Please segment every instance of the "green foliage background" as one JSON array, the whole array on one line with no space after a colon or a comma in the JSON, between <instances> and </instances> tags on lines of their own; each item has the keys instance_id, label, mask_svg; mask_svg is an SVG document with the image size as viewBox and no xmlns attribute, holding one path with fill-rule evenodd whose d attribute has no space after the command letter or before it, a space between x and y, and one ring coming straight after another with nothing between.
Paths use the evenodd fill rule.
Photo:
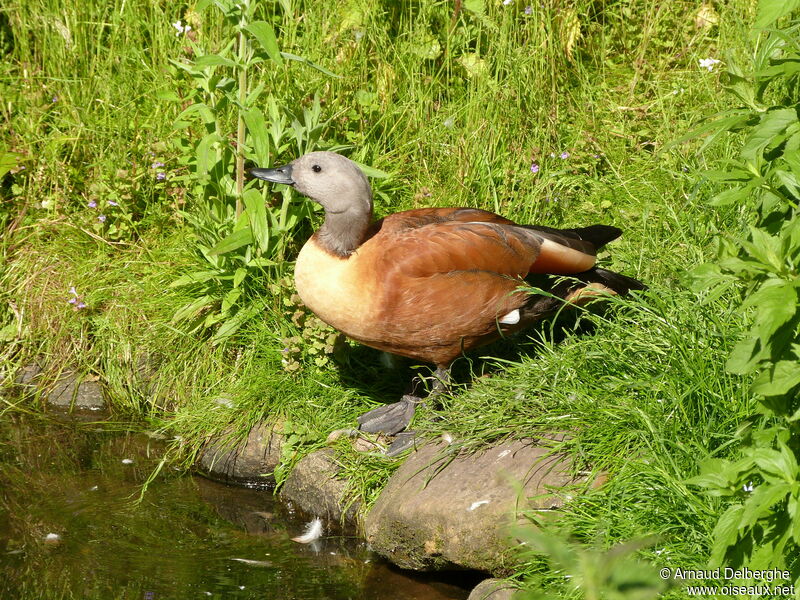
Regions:
<instances>
[{"instance_id":1,"label":"green foliage background","mask_svg":"<svg viewBox=\"0 0 800 600\"><path fill-rule=\"evenodd\" d=\"M190 462L204 439L230 427L241 434L261 419L277 420L291 440L279 478L304 454L323 445L329 431L352 425L357 414L400 393L409 372L388 372L373 351L350 345L329 360L330 333L303 313L291 290L291 260L320 219L317 209L293 194L248 187L240 175L245 162L280 164L310 149L335 149L370 168L378 215L414 207L456 205L486 208L522 222L568 227L600 222L620 226L626 234L601 257L602 265L646 281L651 289L634 303L619 302L605 316L582 314L578 328L551 324L458 362L465 385L450 396L440 421L421 414L418 430L455 437L454 448L476 448L503 439L569 431L560 449L574 455L578 468L609 473L609 481L596 491L571 494L554 534L593 548L567 555L594 557L629 540L654 535L656 542L623 547L658 566L700 568L713 561L788 567L797 581L797 233L797 29L789 20L794 3L768 1L545 0L541 2L345 0L334 4L308 1L168 3L161 0L63 3L46 0L10 0L0 7L0 252L0 373L6 382L34 359L52 376L67 364L102 378L117 419L145 419L175 439L173 459ZM397 464L378 455L356 453L343 440L335 447L357 497L371 503ZM545 560L563 546L550 540L514 567L526 588L561 596L584 594ZM41 399L5 400L1 410L39 410ZM602 580L586 575L592 589L608 592ZM699 65L707 57L722 61L709 70ZM752 25L782 29L759 34Z\"/></svg>"}]
</instances>

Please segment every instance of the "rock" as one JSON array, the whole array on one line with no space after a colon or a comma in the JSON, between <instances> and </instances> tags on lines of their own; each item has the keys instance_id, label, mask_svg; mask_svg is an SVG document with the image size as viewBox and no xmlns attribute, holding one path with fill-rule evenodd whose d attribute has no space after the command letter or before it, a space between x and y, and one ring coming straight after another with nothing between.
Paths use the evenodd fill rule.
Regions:
<instances>
[{"instance_id":1,"label":"rock","mask_svg":"<svg viewBox=\"0 0 800 600\"><path fill-rule=\"evenodd\" d=\"M43 369L35 362L34 362L22 367L17 373L14 383L19 386L34 386L40 377Z\"/></svg>"},{"instance_id":2,"label":"rock","mask_svg":"<svg viewBox=\"0 0 800 600\"><path fill-rule=\"evenodd\" d=\"M299 461L287 478L279 494L283 500L290 502L310 515L323 518L332 523L356 524L360 503L354 502L347 506L346 495L347 482L337 476L342 469L333 459L334 452L330 449L323 449L311 453Z\"/></svg>"},{"instance_id":3,"label":"rock","mask_svg":"<svg viewBox=\"0 0 800 600\"><path fill-rule=\"evenodd\" d=\"M517 590L508 581L500 579L486 579L476 586L470 594L467 600L511 600L514 596Z\"/></svg>"},{"instance_id":4,"label":"rock","mask_svg":"<svg viewBox=\"0 0 800 600\"><path fill-rule=\"evenodd\" d=\"M429 570L465 568L500 574L505 572L504 556L509 548L509 527L517 522L517 509L552 510L563 504L558 497L551 495L549 488L559 489L581 481L570 476L570 462L565 456L549 455L550 450L531 441L508 441L477 454L452 456L443 443L429 444L412 453L390 479L365 521L366 538L372 549L402 568Z\"/></svg>"},{"instance_id":5,"label":"rock","mask_svg":"<svg viewBox=\"0 0 800 600\"><path fill-rule=\"evenodd\" d=\"M267 485L275 483L271 476L280 462L281 456L282 435L275 430L275 425L261 423L251 428L246 439L238 444L231 443L232 432L228 431L210 441L201 452L198 465L202 473L212 479L228 483L247 485Z\"/></svg>"},{"instance_id":6,"label":"rock","mask_svg":"<svg viewBox=\"0 0 800 600\"><path fill-rule=\"evenodd\" d=\"M50 387L45 377L45 370L35 361L19 369L14 382L25 393L39 391L46 400L47 404L53 407L65 410L92 411L104 410L106 405L102 386L99 381L99 377L90 375L80 375L73 369L66 369L61 372L55 382Z\"/></svg>"},{"instance_id":7,"label":"rock","mask_svg":"<svg viewBox=\"0 0 800 600\"><path fill-rule=\"evenodd\" d=\"M56 381L52 389L47 395L47 404L64 409L72 409L96 411L105 409L105 404L102 387L99 382L97 377L87 376L80 376L71 370L62 373Z\"/></svg>"}]
</instances>

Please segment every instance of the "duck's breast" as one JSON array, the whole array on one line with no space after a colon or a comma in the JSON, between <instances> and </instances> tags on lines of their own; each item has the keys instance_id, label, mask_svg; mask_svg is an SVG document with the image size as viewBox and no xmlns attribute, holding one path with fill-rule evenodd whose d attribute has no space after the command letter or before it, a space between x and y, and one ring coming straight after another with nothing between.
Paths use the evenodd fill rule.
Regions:
<instances>
[{"instance_id":1,"label":"duck's breast","mask_svg":"<svg viewBox=\"0 0 800 600\"><path fill-rule=\"evenodd\" d=\"M298 293L303 303L317 315L320 319L349 336L358 339L367 338L374 319L376 295L374 282L363 258L358 251L345 258L339 257L322 248L317 241L315 235L302 248L295 265L295 282Z\"/></svg>"}]
</instances>

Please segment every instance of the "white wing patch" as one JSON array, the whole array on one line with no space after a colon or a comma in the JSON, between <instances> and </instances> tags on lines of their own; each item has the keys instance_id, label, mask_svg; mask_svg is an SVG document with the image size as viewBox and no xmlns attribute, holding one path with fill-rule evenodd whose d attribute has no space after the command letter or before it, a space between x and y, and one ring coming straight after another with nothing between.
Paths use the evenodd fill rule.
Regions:
<instances>
[{"instance_id":1,"label":"white wing patch","mask_svg":"<svg viewBox=\"0 0 800 600\"><path fill-rule=\"evenodd\" d=\"M499 323L504 324L513 325L519 323L520 319L520 314L519 309L515 309L499 319Z\"/></svg>"}]
</instances>

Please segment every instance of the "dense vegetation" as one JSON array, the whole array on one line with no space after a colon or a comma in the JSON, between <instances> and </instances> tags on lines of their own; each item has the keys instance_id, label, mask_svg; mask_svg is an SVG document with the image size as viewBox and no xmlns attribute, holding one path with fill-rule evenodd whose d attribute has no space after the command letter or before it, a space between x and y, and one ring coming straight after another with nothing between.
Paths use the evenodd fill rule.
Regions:
<instances>
[{"instance_id":1,"label":"dense vegetation","mask_svg":"<svg viewBox=\"0 0 800 600\"><path fill-rule=\"evenodd\" d=\"M660 582L622 562L601 576L585 566L608 558L603 549L652 534L655 541L626 548L660 567L703 568L710 558L718 564L790 569L800 579L800 483L798 475L798 313L800 128L797 116L798 34L788 19L797 2L733 0L721 2L635 0L441 1L344 0L335 4L297 1L168 3L161 0L63 3L48 0L8 0L0 10L0 227L0 376L11 380L20 367L38 359L52 375L69 364L103 379L118 419L147 419L176 440L172 459L187 461L206 438L232 425L241 433L262 419L279 419L289 442L279 481L300 455L323 445L329 431L352 425L357 414L400 393L409 372L389 373L370 349L343 345L296 301L290 280L293 256L319 221L319 209L287 190L276 192L244 181L243 166L281 164L311 149L334 149L370 168L378 215L413 207L455 205L490 209L522 222L568 227L603 222L625 229L601 263L647 282L650 291L562 328L552 323L458 363L464 385L447 398L442 421L422 413L417 428L435 435L449 431L460 448L555 431L571 432L563 447L582 466L610 474L604 487L573 497L549 537L528 539L543 551L524 556L519 575L527 587L558 596L573 594L576 581L587 597L627 589L622 571L658 592ZM342 440L336 449L358 495L371 502L397 463L380 456L356 453ZM37 398L6 403L0 410L37 410Z\"/></svg>"}]
</instances>

